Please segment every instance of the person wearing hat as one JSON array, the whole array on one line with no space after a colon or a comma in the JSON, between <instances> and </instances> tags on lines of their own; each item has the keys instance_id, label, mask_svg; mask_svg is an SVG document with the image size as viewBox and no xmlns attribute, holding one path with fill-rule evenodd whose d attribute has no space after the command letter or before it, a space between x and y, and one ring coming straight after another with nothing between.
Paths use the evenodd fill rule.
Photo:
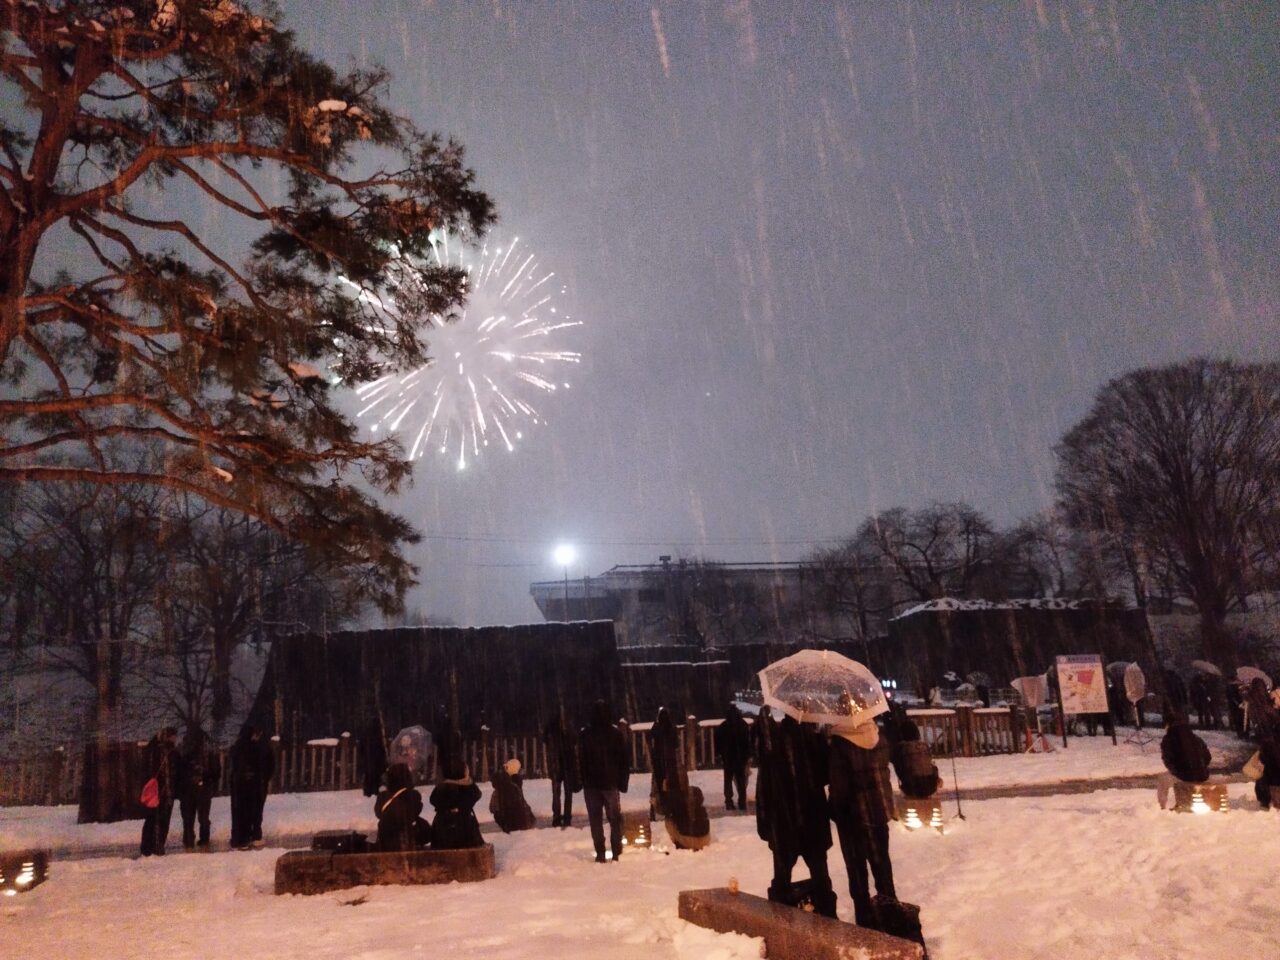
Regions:
<instances>
[{"instance_id":1,"label":"person wearing hat","mask_svg":"<svg viewBox=\"0 0 1280 960\"><path fill-rule=\"evenodd\" d=\"M505 833L533 829L536 825L536 819L523 793L522 785L521 762L516 758L511 758L495 771L491 779L492 791L489 808L495 822Z\"/></svg>"},{"instance_id":2,"label":"person wearing hat","mask_svg":"<svg viewBox=\"0 0 1280 960\"><path fill-rule=\"evenodd\" d=\"M892 816L885 797L892 795L888 784L889 746L881 741L878 728L873 719L832 727L829 758L829 801L847 871L857 925L878 929L878 918L870 892L868 866L874 880L877 898L897 901L889 850L888 822Z\"/></svg>"}]
</instances>

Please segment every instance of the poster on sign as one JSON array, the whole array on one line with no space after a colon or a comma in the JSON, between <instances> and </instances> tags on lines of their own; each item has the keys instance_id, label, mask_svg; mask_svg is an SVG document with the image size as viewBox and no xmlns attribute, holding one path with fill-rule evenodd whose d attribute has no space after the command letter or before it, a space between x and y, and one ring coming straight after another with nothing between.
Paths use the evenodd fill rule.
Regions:
<instances>
[{"instance_id":1,"label":"poster on sign","mask_svg":"<svg viewBox=\"0 0 1280 960\"><path fill-rule=\"evenodd\" d=\"M1055 657L1062 710L1065 715L1082 714L1106 714L1109 709L1107 697L1105 677L1101 655L1071 655Z\"/></svg>"}]
</instances>

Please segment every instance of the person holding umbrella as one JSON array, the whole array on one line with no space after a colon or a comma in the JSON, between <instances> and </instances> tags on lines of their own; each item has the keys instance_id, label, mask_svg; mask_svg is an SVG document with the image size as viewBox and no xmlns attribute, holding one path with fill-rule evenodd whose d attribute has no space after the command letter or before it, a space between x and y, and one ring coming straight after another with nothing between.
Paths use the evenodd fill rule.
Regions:
<instances>
[{"instance_id":1,"label":"person holding umbrella","mask_svg":"<svg viewBox=\"0 0 1280 960\"><path fill-rule=\"evenodd\" d=\"M897 900L889 851L889 821L892 815L885 798L892 793L887 776L889 747L880 737L874 720L867 720L839 725L832 728L829 769L831 815L836 824L854 906L856 923L860 926L879 929L877 913L872 901L868 879L868 866L875 883L877 899Z\"/></svg>"}]
</instances>

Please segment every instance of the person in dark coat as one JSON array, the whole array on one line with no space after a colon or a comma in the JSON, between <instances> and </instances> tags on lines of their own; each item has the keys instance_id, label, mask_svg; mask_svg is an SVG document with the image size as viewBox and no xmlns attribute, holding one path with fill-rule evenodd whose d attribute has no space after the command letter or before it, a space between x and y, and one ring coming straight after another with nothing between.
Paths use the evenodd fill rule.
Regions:
<instances>
[{"instance_id":1,"label":"person in dark coat","mask_svg":"<svg viewBox=\"0 0 1280 960\"><path fill-rule=\"evenodd\" d=\"M210 812L212 799L218 787L222 771L220 753L209 744L207 734L197 725L188 728L179 751L179 771L177 791L183 828L183 847L188 850L209 845L211 828ZM199 838L197 842L195 826L199 822Z\"/></svg>"},{"instance_id":2,"label":"person in dark coat","mask_svg":"<svg viewBox=\"0 0 1280 960\"><path fill-rule=\"evenodd\" d=\"M1262 810L1269 810L1275 807L1280 808L1280 741L1275 737L1265 737L1259 741L1259 757L1263 767L1263 775L1254 783L1255 795Z\"/></svg>"},{"instance_id":3,"label":"person in dark coat","mask_svg":"<svg viewBox=\"0 0 1280 960\"><path fill-rule=\"evenodd\" d=\"M1260 678L1254 678L1247 689L1246 700L1248 716L1248 724L1256 738L1263 739L1280 735L1280 715L1272 701L1266 683Z\"/></svg>"},{"instance_id":4,"label":"person in dark coat","mask_svg":"<svg viewBox=\"0 0 1280 960\"><path fill-rule=\"evenodd\" d=\"M460 757L454 757L445 773L445 778L433 789L429 800L436 812L432 827L432 849L462 849L482 846L483 842L474 808L481 798L481 790L473 781L466 766Z\"/></svg>"},{"instance_id":5,"label":"person in dark coat","mask_svg":"<svg viewBox=\"0 0 1280 960\"><path fill-rule=\"evenodd\" d=\"M735 703L730 703L727 708L725 718L715 732L715 744L721 758L723 769L723 781L726 811L735 809L733 791L736 786L738 800L736 809L745 811L747 807L747 787L750 765L750 728Z\"/></svg>"},{"instance_id":6,"label":"person in dark coat","mask_svg":"<svg viewBox=\"0 0 1280 960\"><path fill-rule=\"evenodd\" d=\"M787 716L778 724L763 710L759 721L757 797L756 810L758 836L767 842L773 855L773 877L768 893L769 900L793 904L792 872L798 859L803 858L810 872L811 895L815 911L829 917L836 917L836 901L827 866L827 851L831 845L830 817L825 788L827 780L826 746L817 732Z\"/></svg>"},{"instance_id":7,"label":"person in dark coat","mask_svg":"<svg viewBox=\"0 0 1280 960\"><path fill-rule=\"evenodd\" d=\"M141 856L164 856L175 796L175 779L180 765L175 745L177 738L176 729L166 726L149 741L145 754L145 768L157 784L158 805L146 810L142 827L140 848Z\"/></svg>"},{"instance_id":8,"label":"person in dark coat","mask_svg":"<svg viewBox=\"0 0 1280 960\"><path fill-rule=\"evenodd\" d=\"M523 793L523 777L521 773L522 766L518 759L512 757L494 771L491 781L492 791L489 809L497 825L506 833L533 829L536 825L536 818Z\"/></svg>"},{"instance_id":9,"label":"person in dark coat","mask_svg":"<svg viewBox=\"0 0 1280 960\"><path fill-rule=\"evenodd\" d=\"M421 794L413 785L412 773L406 764L396 763L386 769L386 787L377 794L373 810L378 820L377 846L380 851L388 852L420 849L428 845L431 839L431 828L422 817L423 803Z\"/></svg>"},{"instance_id":10,"label":"person in dark coat","mask_svg":"<svg viewBox=\"0 0 1280 960\"><path fill-rule=\"evenodd\" d=\"M1180 811L1189 810L1192 799L1192 785L1206 782L1209 778L1210 752L1204 741L1195 734L1186 718L1175 714L1170 718L1165 735L1161 742L1161 757L1168 774L1172 777L1175 803L1174 809ZM1157 786L1159 803L1163 809L1167 797L1168 781L1159 781Z\"/></svg>"},{"instance_id":11,"label":"person in dark coat","mask_svg":"<svg viewBox=\"0 0 1280 960\"><path fill-rule=\"evenodd\" d=\"M660 817L669 817L686 803L689 791L688 774L685 767L680 733L666 707L660 707L648 738L652 770L650 810L651 820Z\"/></svg>"},{"instance_id":12,"label":"person in dark coat","mask_svg":"<svg viewBox=\"0 0 1280 960\"><path fill-rule=\"evenodd\" d=\"M378 717L371 717L365 724L358 739L359 758L362 771L362 786L364 796L369 797L377 795L387 768L387 746L382 723Z\"/></svg>"},{"instance_id":13,"label":"person in dark coat","mask_svg":"<svg viewBox=\"0 0 1280 960\"><path fill-rule=\"evenodd\" d=\"M262 731L251 724L245 724L230 751L231 811L231 846L241 850L263 845L262 826L263 812L274 770L274 756L269 742L264 739Z\"/></svg>"},{"instance_id":14,"label":"person in dark coat","mask_svg":"<svg viewBox=\"0 0 1280 960\"><path fill-rule=\"evenodd\" d=\"M548 772L551 782L552 826L566 828L571 825L572 819L573 794L582 789L579 774L578 747L576 733L568 721L565 709L562 705L548 721L544 729L543 742L546 748Z\"/></svg>"},{"instance_id":15,"label":"person in dark coat","mask_svg":"<svg viewBox=\"0 0 1280 960\"><path fill-rule=\"evenodd\" d=\"M597 700L592 706L590 723L579 732L580 774L597 863L606 862L603 820L607 816L610 827L610 844L614 862L622 853L622 821L620 794L627 792L630 770L627 744L623 733L610 721L608 705L602 700Z\"/></svg>"},{"instance_id":16,"label":"person in dark coat","mask_svg":"<svg viewBox=\"0 0 1280 960\"><path fill-rule=\"evenodd\" d=\"M937 766L933 761L927 744L923 742L918 725L902 710L894 718L895 742L890 742L891 760L899 781L899 786L906 797L916 799L926 799L933 796L942 782Z\"/></svg>"},{"instance_id":17,"label":"person in dark coat","mask_svg":"<svg viewBox=\"0 0 1280 960\"><path fill-rule=\"evenodd\" d=\"M1226 686L1226 700L1229 725L1239 738L1244 739L1244 719L1243 696L1241 686L1235 682L1228 682Z\"/></svg>"},{"instance_id":18,"label":"person in dark coat","mask_svg":"<svg viewBox=\"0 0 1280 960\"><path fill-rule=\"evenodd\" d=\"M1189 702L1190 698L1186 684L1178 673L1171 668L1164 668L1162 675L1164 686L1164 695L1161 712L1166 721L1171 717L1185 717L1189 715Z\"/></svg>"},{"instance_id":19,"label":"person in dark coat","mask_svg":"<svg viewBox=\"0 0 1280 960\"><path fill-rule=\"evenodd\" d=\"M868 878L868 866L879 897L896 900L889 846L888 824L892 813L886 803L888 762L889 744L880 740L876 724L870 721L856 727L834 730L830 743L829 775L831 815L837 826L842 854L847 870L857 925L878 928Z\"/></svg>"}]
</instances>

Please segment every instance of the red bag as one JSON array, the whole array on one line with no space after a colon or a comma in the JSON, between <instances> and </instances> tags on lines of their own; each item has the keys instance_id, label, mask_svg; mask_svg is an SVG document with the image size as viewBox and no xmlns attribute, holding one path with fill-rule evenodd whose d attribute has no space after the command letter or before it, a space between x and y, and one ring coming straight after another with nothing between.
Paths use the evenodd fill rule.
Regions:
<instances>
[{"instance_id":1,"label":"red bag","mask_svg":"<svg viewBox=\"0 0 1280 960\"><path fill-rule=\"evenodd\" d=\"M158 808L160 799L158 781L155 777L151 777L144 785L140 794L140 803L145 807L149 809L154 809Z\"/></svg>"}]
</instances>

